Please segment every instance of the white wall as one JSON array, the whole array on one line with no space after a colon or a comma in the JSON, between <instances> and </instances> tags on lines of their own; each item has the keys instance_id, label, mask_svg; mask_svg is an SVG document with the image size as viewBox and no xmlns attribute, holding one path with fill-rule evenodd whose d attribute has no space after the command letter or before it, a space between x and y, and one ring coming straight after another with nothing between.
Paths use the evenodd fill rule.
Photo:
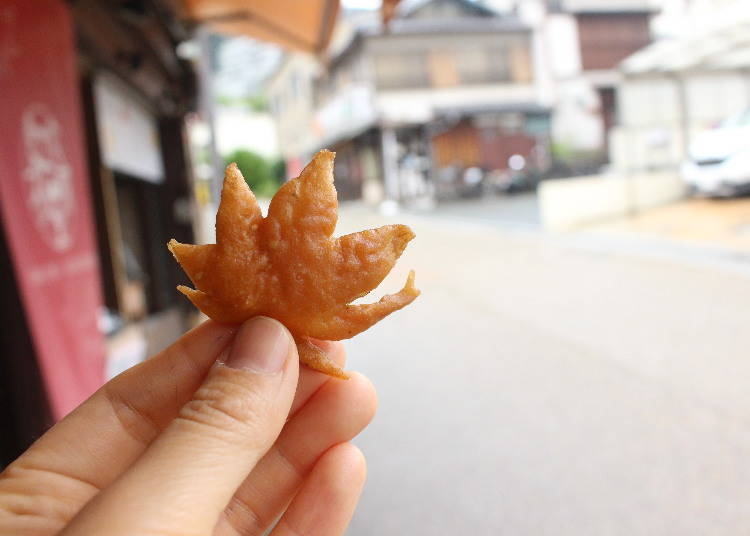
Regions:
<instances>
[{"instance_id":1,"label":"white wall","mask_svg":"<svg viewBox=\"0 0 750 536\"><path fill-rule=\"evenodd\" d=\"M618 127L614 128L610 135L610 156L613 168L619 172L631 173L646 170L675 169L684 156L684 144L682 128L676 123L661 125L640 128L632 128Z\"/></svg>"},{"instance_id":2,"label":"white wall","mask_svg":"<svg viewBox=\"0 0 750 536\"><path fill-rule=\"evenodd\" d=\"M299 158L306 159L310 152L319 147L320 132L315 124L313 112L312 83L320 67L312 56L299 53L291 53L285 60L278 72L273 76L266 88L266 92L278 133L279 151L288 160Z\"/></svg>"},{"instance_id":3,"label":"white wall","mask_svg":"<svg viewBox=\"0 0 750 536\"><path fill-rule=\"evenodd\" d=\"M249 149L267 157L275 157L279 155L279 147L276 126L269 113L255 113L245 108L231 107L218 107L216 111L215 127L217 148L220 155L225 155L237 149Z\"/></svg>"},{"instance_id":4,"label":"white wall","mask_svg":"<svg viewBox=\"0 0 750 536\"><path fill-rule=\"evenodd\" d=\"M546 19L544 29L551 73L556 78L563 79L579 75L582 71L582 64L577 23L575 18L568 14L550 14Z\"/></svg>"},{"instance_id":5,"label":"white wall","mask_svg":"<svg viewBox=\"0 0 750 536\"><path fill-rule=\"evenodd\" d=\"M593 84L583 72L577 23L575 17L567 13L550 13L535 23L534 41L535 49L535 71L541 100L553 106L552 135L553 141L573 151L593 151L601 149L604 143L604 130L600 112L600 104L598 95Z\"/></svg>"},{"instance_id":6,"label":"white wall","mask_svg":"<svg viewBox=\"0 0 750 536\"><path fill-rule=\"evenodd\" d=\"M609 219L625 216L630 213L675 201L683 197L685 193L685 184L673 173L644 173L628 177L622 176L593 176L574 179L562 179L543 181L538 188L541 221L544 227L551 230L566 230Z\"/></svg>"},{"instance_id":7,"label":"white wall","mask_svg":"<svg viewBox=\"0 0 750 536\"><path fill-rule=\"evenodd\" d=\"M625 172L673 167L682 159L684 142L682 131L678 85L672 79L665 77L650 77L625 80L618 89L618 102L620 125L612 131L610 141L610 157L615 169Z\"/></svg>"},{"instance_id":8,"label":"white wall","mask_svg":"<svg viewBox=\"0 0 750 536\"><path fill-rule=\"evenodd\" d=\"M546 106L554 106L555 98L555 78L553 74L553 66L554 60L551 51L554 46L554 37L548 34L546 20L546 9L540 0L527 0L519 4L518 14L522 21L532 28L531 41L531 54L534 82L537 93L537 99Z\"/></svg>"},{"instance_id":9,"label":"white wall","mask_svg":"<svg viewBox=\"0 0 750 536\"><path fill-rule=\"evenodd\" d=\"M740 72L710 72L691 75L686 78L686 94L691 128L696 129L708 128L726 117L744 109L750 105L750 75L743 76Z\"/></svg>"},{"instance_id":10,"label":"white wall","mask_svg":"<svg viewBox=\"0 0 750 536\"><path fill-rule=\"evenodd\" d=\"M604 134L604 129L600 111L600 104L598 95L592 85L582 77L578 77L558 82L557 91L557 102L552 123L552 134L553 140L575 151L590 151L599 149L603 146Z\"/></svg>"},{"instance_id":11,"label":"white wall","mask_svg":"<svg viewBox=\"0 0 750 536\"><path fill-rule=\"evenodd\" d=\"M413 90L403 90L381 91L377 94L376 105L381 118L388 122L424 122L434 119L434 108L473 107L498 105L527 104L536 102L536 92L533 85L510 84L497 84L480 86L464 86L444 88L432 88Z\"/></svg>"},{"instance_id":12,"label":"white wall","mask_svg":"<svg viewBox=\"0 0 750 536\"><path fill-rule=\"evenodd\" d=\"M661 77L648 77L624 80L618 92L618 106L622 126L642 128L680 123L680 111L678 87L673 79Z\"/></svg>"},{"instance_id":13,"label":"white wall","mask_svg":"<svg viewBox=\"0 0 750 536\"><path fill-rule=\"evenodd\" d=\"M352 83L334 95L315 112L315 121L320 131L321 140L323 144L329 143L345 137L357 134L375 123L377 118L376 109L374 103L374 93L370 85L359 83Z\"/></svg>"},{"instance_id":14,"label":"white wall","mask_svg":"<svg viewBox=\"0 0 750 536\"><path fill-rule=\"evenodd\" d=\"M98 118L97 124L99 141L104 162L113 169L156 183L163 182L164 174L157 120L139 96L117 79L109 75L98 75L94 83L94 95Z\"/></svg>"},{"instance_id":15,"label":"white wall","mask_svg":"<svg viewBox=\"0 0 750 536\"><path fill-rule=\"evenodd\" d=\"M682 117L678 79L673 76L660 75L644 76L625 79L620 86L618 96L620 124L612 133L610 157L616 169L624 171L633 171L664 168L676 168L685 157L684 148L695 135L711 127L723 119L750 106L750 77L745 77L738 71L709 71L679 75L683 83L687 118ZM687 141L683 121L687 120Z\"/></svg>"}]
</instances>

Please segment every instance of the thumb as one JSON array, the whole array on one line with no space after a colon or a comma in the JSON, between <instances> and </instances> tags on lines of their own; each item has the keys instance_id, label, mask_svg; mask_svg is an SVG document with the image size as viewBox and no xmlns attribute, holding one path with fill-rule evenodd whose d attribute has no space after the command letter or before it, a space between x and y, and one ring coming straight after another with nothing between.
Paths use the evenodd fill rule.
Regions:
<instances>
[{"instance_id":1,"label":"thumb","mask_svg":"<svg viewBox=\"0 0 750 536\"><path fill-rule=\"evenodd\" d=\"M210 534L220 515L241 483L278 437L288 415L297 385L298 371L297 351L292 336L279 322L265 317L258 317L245 322L238 331L225 360L221 358L209 373L202 385L173 421L130 469L86 506L64 534L94 534L106 527L108 534L158 533L163 529L173 533Z\"/></svg>"}]
</instances>

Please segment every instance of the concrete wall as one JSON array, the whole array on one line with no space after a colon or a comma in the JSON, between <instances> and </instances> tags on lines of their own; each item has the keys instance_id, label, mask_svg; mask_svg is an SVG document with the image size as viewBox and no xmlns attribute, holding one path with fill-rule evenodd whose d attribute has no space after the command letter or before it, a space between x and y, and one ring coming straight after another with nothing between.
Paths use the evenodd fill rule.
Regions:
<instances>
[{"instance_id":1,"label":"concrete wall","mask_svg":"<svg viewBox=\"0 0 750 536\"><path fill-rule=\"evenodd\" d=\"M217 106L215 114L216 143L219 154L224 156L237 149L248 149L270 158L277 157L279 153L279 142L275 123L272 116L265 112L254 112L244 107L232 106Z\"/></svg>"},{"instance_id":2,"label":"concrete wall","mask_svg":"<svg viewBox=\"0 0 750 536\"><path fill-rule=\"evenodd\" d=\"M318 74L319 66L315 59L304 54L296 53L290 55L266 85L266 92L277 129L279 150L288 162L294 159L306 160L309 155L320 146L320 134L316 127L313 106L313 81Z\"/></svg>"},{"instance_id":3,"label":"concrete wall","mask_svg":"<svg viewBox=\"0 0 750 536\"><path fill-rule=\"evenodd\" d=\"M560 81L557 85L557 99L552 124L552 136L554 141L566 149L574 151L595 151L601 149L603 145L605 132L600 111L600 100L592 84L582 76Z\"/></svg>"},{"instance_id":4,"label":"concrete wall","mask_svg":"<svg viewBox=\"0 0 750 536\"><path fill-rule=\"evenodd\" d=\"M581 49L576 17L569 13L548 13L540 0L526 0L518 3L520 15L525 22L534 28L533 45L535 84L539 102L554 109L551 133L552 140L564 150L576 152L587 152L599 150L604 146L604 134L600 108L601 103L588 74L584 75L581 58Z\"/></svg>"},{"instance_id":5,"label":"concrete wall","mask_svg":"<svg viewBox=\"0 0 750 536\"><path fill-rule=\"evenodd\" d=\"M678 77L662 75L636 76L624 79L618 90L619 125L612 131L610 141L610 158L616 170L620 172L676 168L686 156L685 151L694 137L724 119L750 106L750 76L741 70L683 74ZM679 102L684 93L686 117Z\"/></svg>"},{"instance_id":6,"label":"concrete wall","mask_svg":"<svg viewBox=\"0 0 750 536\"><path fill-rule=\"evenodd\" d=\"M644 173L630 176L591 176L572 179L559 179L544 181L539 186L539 201L541 220L544 227L550 230L566 230L592 223L623 216L680 199L685 193L685 184L673 173Z\"/></svg>"}]
</instances>

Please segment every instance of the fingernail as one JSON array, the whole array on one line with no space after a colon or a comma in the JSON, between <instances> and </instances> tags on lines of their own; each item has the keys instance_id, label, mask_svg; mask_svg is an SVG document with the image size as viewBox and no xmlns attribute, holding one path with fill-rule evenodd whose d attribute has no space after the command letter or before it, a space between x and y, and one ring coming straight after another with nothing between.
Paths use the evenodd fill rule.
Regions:
<instances>
[{"instance_id":1,"label":"fingernail","mask_svg":"<svg viewBox=\"0 0 750 536\"><path fill-rule=\"evenodd\" d=\"M290 338L280 323L267 317L256 317L245 322L238 331L225 364L231 368L242 369L271 374L278 372L282 369L289 352Z\"/></svg>"}]
</instances>

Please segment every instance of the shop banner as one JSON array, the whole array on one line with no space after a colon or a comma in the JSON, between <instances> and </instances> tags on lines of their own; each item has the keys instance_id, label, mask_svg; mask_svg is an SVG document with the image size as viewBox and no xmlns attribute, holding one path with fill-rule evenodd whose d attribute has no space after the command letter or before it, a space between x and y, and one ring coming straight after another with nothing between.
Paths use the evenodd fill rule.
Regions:
<instances>
[{"instance_id":1,"label":"shop banner","mask_svg":"<svg viewBox=\"0 0 750 536\"><path fill-rule=\"evenodd\" d=\"M103 383L105 357L104 340L97 323L101 302L100 275L94 237L94 225L84 152L84 143L72 19L67 5L61 0L3 0L0 4L0 188L0 217L9 245L27 319L54 416L60 419Z\"/></svg>"}]
</instances>

